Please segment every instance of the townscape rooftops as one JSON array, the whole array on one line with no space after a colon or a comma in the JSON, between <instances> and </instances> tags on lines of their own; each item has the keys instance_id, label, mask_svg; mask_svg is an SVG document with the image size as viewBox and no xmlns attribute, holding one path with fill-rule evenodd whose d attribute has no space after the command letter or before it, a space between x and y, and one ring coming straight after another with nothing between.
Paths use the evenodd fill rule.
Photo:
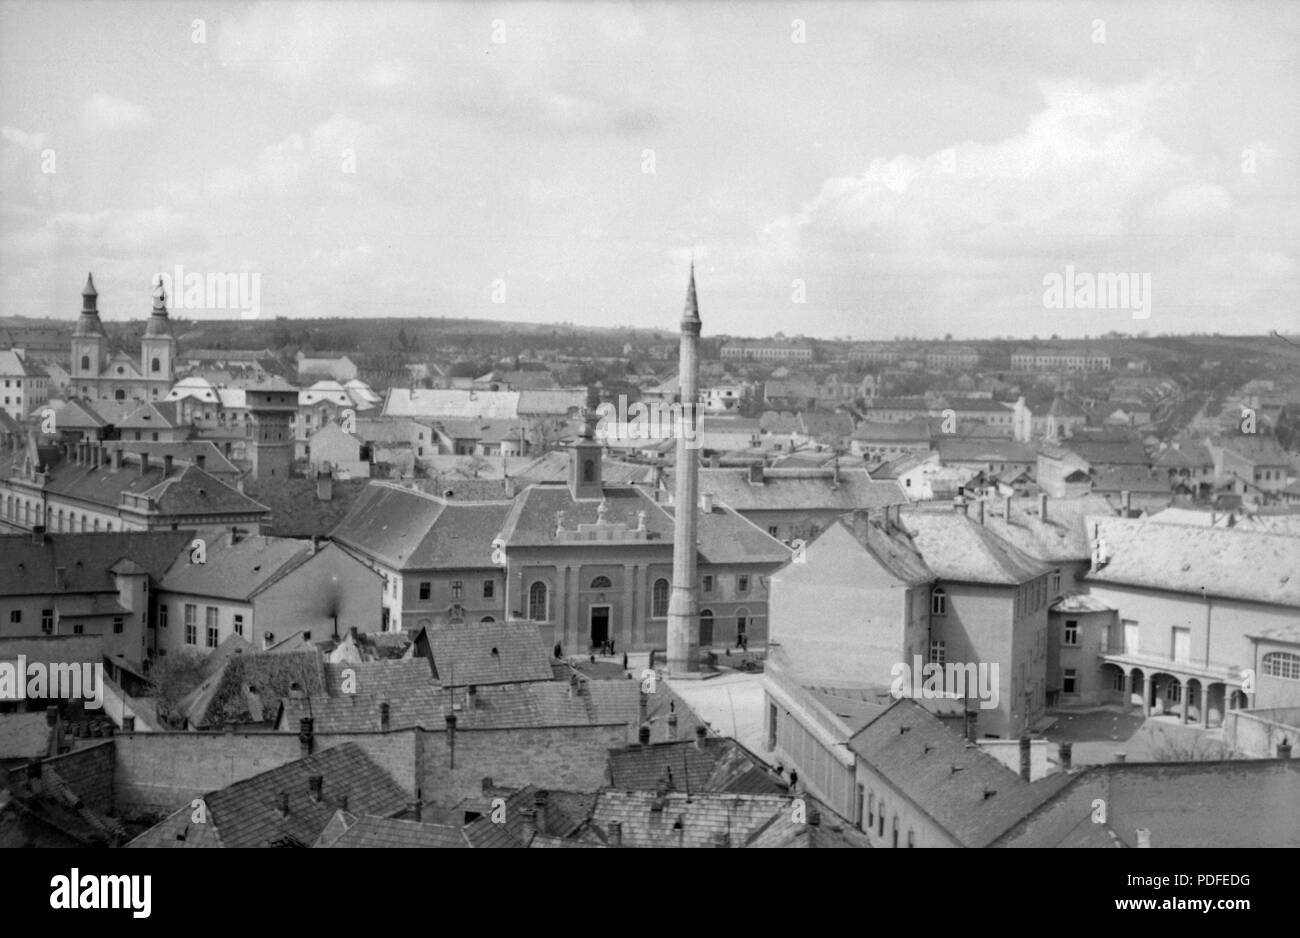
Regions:
<instances>
[{"instance_id":1,"label":"townscape rooftops","mask_svg":"<svg viewBox=\"0 0 1300 938\"><path fill-rule=\"evenodd\" d=\"M321 848L469 848L470 844L462 827L367 815L359 817L340 810L313 846Z\"/></svg>"},{"instance_id":2,"label":"townscape rooftops","mask_svg":"<svg viewBox=\"0 0 1300 938\"><path fill-rule=\"evenodd\" d=\"M529 622L498 621L455 624L433 624L424 628L436 679L445 686L482 685L531 681L549 681L553 678L549 651L544 647L537 627Z\"/></svg>"},{"instance_id":3,"label":"townscape rooftops","mask_svg":"<svg viewBox=\"0 0 1300 938\"><path fill-rule=\"evenodd\" d=\"M312 545L307 541L250 534L233 543L229 536L207 540L205 563L193 563L188 551L177 557L162 579L162 588L177 593L247 601L313 557Z\"/></svg>"},{"instance_id":4,"label":"townscape rooftops","mask_svg":"<svg viewBox=\"0 0 1300 938\"><path fill-rule=\"evenodd\" d=\"M1213 596L1300 608L1300 540L1290 536L1241 530L1160 523L1137 519L1099 518L1096 537L1104 544L1107 563L1087 574L1087 579L1096 582L1158 589L1201 596L1202 590Z\"/></svg>"},{"instance_id":5,"label":"townscape rooftops","mask_svg":"<svg viewBox=\"0 0 1300 938\"><path fill-rule=\"evenodd\" d=\"M663 782L668 781L673 789L689 792L726 792L760 794L784 794L788 786L773 773L762 760L733 739L706 736L699 740L683 740L631 746L609 751L608 770L611 788L631 790L655 790Z\"/></svg>"},{"instance_id":6,"label":"townscape rooftops","mask_svg":"<svg viewBox=\"0 0 1300 938\"><path fill-rule=\"evenodd\" d=\"M891 480L873 480L865 469L844 467L836 471L832 469L769 468L763 470L763 484L749 482L749 471L744 468L704 468L699 470L699 492L708 494L735 511L778 510L850 510L860 508L874 508L905 503L907 499L898 483ZM666 482L670 489L676 473L666 473Z\"/></svg>"},{"instance_id":7,"label":"townscape rooftops","mask_svg":"<svg viewBox=\"0 0 1300 938\"><path fill-rule=\"evenodd\" d=\"M929 568L942 580L1010 585L1022 583L1048 572L1046 565L999 537L993 532L962 513L910 511L903 514L902 522Z\"/></svg>"}]
</instances>

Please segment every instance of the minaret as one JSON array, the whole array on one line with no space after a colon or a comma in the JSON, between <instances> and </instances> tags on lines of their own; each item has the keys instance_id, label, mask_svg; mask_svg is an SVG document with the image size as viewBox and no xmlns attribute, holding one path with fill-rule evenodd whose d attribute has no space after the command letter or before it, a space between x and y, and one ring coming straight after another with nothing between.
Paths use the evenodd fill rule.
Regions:
<instances>
[{"instance_id":1,"label":"minaret","mask_svg":"<svg viewBox=\"0 0 1300 938\"><path fill-rule=\"evenodd\" d=\"M667 666L670 676L699 673L699 656L697 564L697 525L698 451L692 444L697 435L678 426L676 441L673 564L673 574L667 626ZM679 353L679 394L683 422L690 422L692 430L697 430L698 394L698 344L701 328L692 260L689 285L682 317Z\"/></svg>"}]
</instances>

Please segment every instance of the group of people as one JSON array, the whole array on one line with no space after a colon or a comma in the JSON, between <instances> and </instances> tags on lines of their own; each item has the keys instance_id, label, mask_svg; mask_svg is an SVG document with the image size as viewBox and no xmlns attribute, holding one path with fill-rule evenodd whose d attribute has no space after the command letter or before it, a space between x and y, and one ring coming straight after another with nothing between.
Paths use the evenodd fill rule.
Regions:
<instances>
[{"instance_id":1,"label":"group of people","mask_svg":"<svg viewBox=\"0 0 1300 938\"><path fill-rule=\"evenodd\" d=\"M600 654L603 656L613 656L615 653L615 641L611 638L606 638L601 644L601 650Z\"/></svg>"}]
</instances>

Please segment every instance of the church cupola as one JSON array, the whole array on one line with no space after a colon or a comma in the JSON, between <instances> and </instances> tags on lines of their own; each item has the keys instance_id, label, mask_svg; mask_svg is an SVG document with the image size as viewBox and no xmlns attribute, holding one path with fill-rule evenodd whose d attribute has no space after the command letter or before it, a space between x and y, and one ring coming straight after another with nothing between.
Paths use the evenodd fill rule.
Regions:
<instances>
[{"instance_id":1,"label":"church cupola","mask_svg":"<svg viewBox=\"0 0 1300 938\"><path fill-rule=\"evenodd\" d=\"M73 332L72 347L72 368L71 375L74 379L98 377L103 366L104 343L106 334L97 310L97 291L93 282L93 276L89 274L82 292L83 304L78 320Z\"/></svg>"},{"instance_id":2,"label":"church cupola","mask_svg":"<svg viewBox=\"0 0 1300 938\"><path fill-rule=\"evenodd\" d=\"M164 285L160 280L153 292L153 306L141 344L141 367L145 378L154 381L164 382L170 385L174 377L175 340L171 333L170 323L166 303L166 294Z\"/></svg>"}]
</instances>

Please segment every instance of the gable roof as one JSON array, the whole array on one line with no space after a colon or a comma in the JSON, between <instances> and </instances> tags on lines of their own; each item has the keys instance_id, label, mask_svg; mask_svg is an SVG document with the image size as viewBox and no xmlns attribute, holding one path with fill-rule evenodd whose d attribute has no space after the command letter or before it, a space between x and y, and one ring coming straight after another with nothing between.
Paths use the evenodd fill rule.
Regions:
<instances>
[{"instance_id":1,"label":"gable roof","mask_svg":"<svg viewBox=\"0 0 1300 938\"><path fill-rule=\"evenodd\" d=\"M45 534L38 545L31 535L0 535L0 595L10 596L48 593L117 592L112 569L121 560L128 557L156 581L160 580L178 555L191 541L194 531L155 531L76 534ZM59 575L63 577L61 588L57 582Z\"/></svg>"},{"instance_id":2,"label":"gable roof","mask_svg":"<svg viewBox=\"0 0 1300 938\"><path fill-rule=\"evenodd\" d=\"M609 751L607 766L611 787L626 790L656 790L666 779L671 789L693 793L717 793L784 794L789 787L771 771L763 760L731 738L705 736L694 740L679 740L643 745L637 744Z\"/></svg>"},{"instance_id":3,"label":"gable roof","mask_svg":"<svg viewBox=\"0 0 1300 938\"><path fill-rule=\"evenodd\" d=\"M985 847L1066 784L1067 778L1059 774L1035 782L1028 782L979 747L953 732L944 722L908 698L900 699L849 739L849 749L946 832L964 847Z\"/></svg>"},{"instance_id":4,"label":"gable roof","mask_svg":"<svg viewBox=\"0 0 1300 938\"><path fill-rule=\"evenodd\" d=\"M553 679L549 653L543 645L538 627L530 622L499 621L488 623L437 624L426 627L424 631L429 644L435 678L445 686L483 685L535 681L549 681Z\"/></svg>"},{"instance_id":5,"label":"gable roof","mask_svg":"<svg viewBox=\"0 0 1300 938\"><path fill-rule=\"evenodd\" d=\"M367 815L358 817L340 809L313 846L320 848L469 848L470 844L462 827Z\"/></svg>"},{"instance_id":6,"label":"gable roof","mask_svg":"<svg viewBox=\"0 0 1300 938\"><path fill-rule=\"evenodd\" d=\"M701 468L698 475L698 491L703 494L710 494L726 506L740 512L762 510L847 510L873 508L907 503L907 499L900 485L894 480L873 480L864 468L842 467L837 470L824 468L768 468L763 470L762 484L749 482L748 468ZM665 484L671 492L676 472L666 473Z\"/></svg>"},{"instance_id":7,"label":"gable roof","mask_svg":"<svg viewBox=\"0 0 1300 938\"><path fill-rule=\"evenodd\" d=\"M1042 563L996 535L993 531L958 512L909 511L903 514L901 520L929 569L941 580L1010 585L1020 584L1048 572L1048 568Z\"/></svg>"},{"instance_id":8,"label":"gable roof","mask_svg":"<svg viewBox=\"0 0 1300 938\"><path fill-rule=\"evenodd\" d=\"M307 541L252 535L232 543L229 536L209 540L205 563L192 563L188 552L178 557L162 579L161 588L168 591L243 601L247 601L309 560L314 554L311 544Z\"/></svg>"}]
</instances>

